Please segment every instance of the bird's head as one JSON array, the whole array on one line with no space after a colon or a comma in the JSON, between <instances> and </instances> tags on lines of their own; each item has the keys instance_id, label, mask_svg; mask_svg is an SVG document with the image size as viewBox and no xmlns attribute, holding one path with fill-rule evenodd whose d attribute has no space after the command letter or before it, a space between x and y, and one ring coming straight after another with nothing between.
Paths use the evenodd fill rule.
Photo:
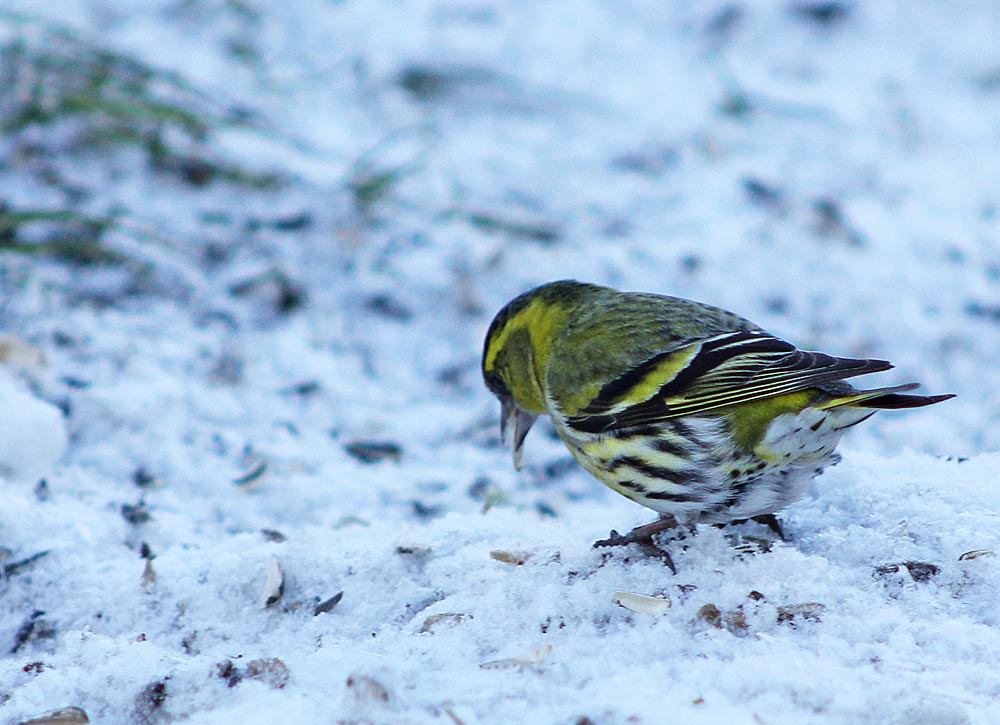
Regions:
<instances>
[{"instance_id":1,"label":"bird's head","mask_svg":"<svg viewBox=\"0 0 1000 725\"><path fill-rule=\"evenodd\" d=\"M544 383L546 366L559 333L570 318L574 301L581 290L591 286L572 281L560 281L538 287L514 299L499 311L491 323L485 339L482 361L482 371L485 384L501 402L501 437L512 446L515 466L520 469L522 443L539 414L549 412Z\"/></svg>"}]
</instances>

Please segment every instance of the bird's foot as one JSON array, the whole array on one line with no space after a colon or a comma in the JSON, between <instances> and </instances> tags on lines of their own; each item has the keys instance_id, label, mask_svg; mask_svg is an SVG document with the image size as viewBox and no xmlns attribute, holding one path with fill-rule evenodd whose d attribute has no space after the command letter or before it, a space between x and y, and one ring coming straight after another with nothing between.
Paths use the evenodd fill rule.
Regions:
<instances>
[{"instance_id":1,"label":"bird's foot","mask_svg":"<svg viewBox=\"0 0 1000 725\"><path fill-rule=\"evenodd\" d=\"M662 559L675 575L677 571L669 552L656 544L654 536L662 532L677 527L677 521L671 516L666 516L649 524L636 527L623 535L612 529L608 538L596 541L592 547L597 548L637 544L646 555Z\"/></svg>"},{"instance_id":2,"label":"bird's foot","mask_svg":"<svg viewBox=\"0 0 1000 725\"><path fill-rule=\"evenodd\" d=\"M737 519L721 524L715 524L716 527L721 528L734 525L739 525L751 521L761 524L767 527L782 541L787 541L783 528L780 522L773 513L751 517L747 519Z\"/></svg>"},{"instance_id":3,"label":"bird's foot","mask_svg":"<svg viewBox=\"0 0 1000 725\"><path fill-rule=\"evenodd\" d=\"M770 513L763 515L752 517L752 521L766 526L773 531L778 538L783 542L788 540L787 539L781 524L774 513Z\"/></svg>"},{"instance_id":4,"label":"bird's foot","mask_svg":"<svg viewBox=\"0 0 1000 725\"><path fill-rule=\"evenodd\" d=\"M781 541L787 541L782 527L775 515L771 513L744 519L733 520L724 524L715 524L716 528L725 529L725 536L739 555L753 555L770 552L776 538ZM728 527L746 523L749 520L767 527L776 536L754 536Z\"/></svg>"}]
</instances>

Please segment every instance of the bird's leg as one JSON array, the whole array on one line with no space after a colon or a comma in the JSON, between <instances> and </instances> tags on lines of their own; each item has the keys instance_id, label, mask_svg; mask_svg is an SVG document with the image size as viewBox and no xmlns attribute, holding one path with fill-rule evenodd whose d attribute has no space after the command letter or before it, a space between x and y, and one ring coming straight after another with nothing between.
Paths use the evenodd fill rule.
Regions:
<instances>
[{"instance_id":1,"label":"bird's leg","mask_svg":"<svg viewBox=\"0 0 1000 725\"><path fill-rule=\"evenodd\" d=\"M632 543L652 543L652 536L677 526L676 518L668 515L661 518L654 522L636 527L624 535L619 534L615 529L610 532L609 538L594 542L594 548L624 545Z\"/></svg>"},{"instance_id":2,"label":"bird's leg","mask_svg":"<svg viewBox=\"0 0 1000 725\"><path fill-rule=\"evenodd\" d=\"M636 527L626 534L621 536L615 529L610 532L609 538L596 541L593 546L595 548L619 546L635 543L640 547L645 554L663 559L672 572L676 575L676 568L668 551L657 546L653 537L657 534L676 527L678 523L673 516L666 515L651 523Z\"/></svg>"}]
</instances>

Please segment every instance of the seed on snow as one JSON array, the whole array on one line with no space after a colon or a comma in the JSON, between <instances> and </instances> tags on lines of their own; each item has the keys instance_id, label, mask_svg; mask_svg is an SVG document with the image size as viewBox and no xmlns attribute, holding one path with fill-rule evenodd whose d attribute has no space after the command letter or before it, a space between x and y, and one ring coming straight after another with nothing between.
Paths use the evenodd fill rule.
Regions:
<instances>
[{"instance_id":1,"label":"seed on snow","mask_svg":"<svg viewBox=\"0 0 1000 725\"><path fill-rule=\"evenodd\" d=\"M663 596L652 596L629 592L617 591L612 598L612 602L626 609L639 613L654 615L665 614L672 606L671 600Z\"/></svg>"},{"instance_id":2,"label":"seed on snow","mask_svg":"<svg viewBox=\"0 0 1000 725\"><path fill-rule=\"evenodd\" d=\"M422 626L419 631L421 634L430 633L437 624L444 622L452 624L456 624L467 619L472 619L472 615L461 613L449 613L441 613L428 616L424 621Z\"/></svg>"},{"instance_id":3,"label":"seed on snow","mask_svg":"<svg viewBox=\"0 0 1000 725\"><path fill-rule=\"evenodd\" d=\"M269 563L265 583L259 600L262 608L266 608L274 605L281 599L284 588L284 576L283 569L277 557L272 556Z\"/></svg>"},{"instance_id":4,"label":"seed on snow","mask_svg":"<svg viewBox=\"0 0 1000 725\"><path fill-rule=\"evenodd\" d=\"M14 335L6 334L0 337L0 364L16 369L25 371L48 367L48 362L45 353L39 348Z\"/></svg>"},{"instance_id":5,"label":"seed on snow","mask_svg":"<svg viewBox=\"0 0 1000 725\"><path fill-rule=\"evenodd\" d=\"M365 710L373 706L377 707L389 705L393 699L392 694L387 687L377 680L371 677L355 673L350 675L347 679L344 700L349 707Z\"/></svg>"},{"instance_id":6,"label":"seed on snow","mask_svg":"<svg viewBox=\"0 0 1000 725\"><path fill-rule=\"evenodd\" d=\"M245 472L233 479L233 483L244 490L251 490L259 486L268 470L268 464L265 460L260 460L255 463Z\"/></svg>"},{"instance_id":7,"label":"seed on snow","mask_svg":"<svg viewBox=\"0 0 1000 725\"><path fill-rule=\"evenodd\" d=\"M531 554L526 552L510 552L502 550L494 550L490 552L490 557L495 560L500 562L518 566L522 565L530 558Z\"/></svg>"},{"instance_id":8,"label":"seed on snow","mask_svg":"<svg viewBox=\"0 0 1000 725\"><path fill-rule=\"evenodd\" d=\"M144 569L141 578L141 585L144 590L150 591L156 587L156 574L153 567L152 558L150 557L145 559Z\"/></svg>"},{"instance_id":9,"label":"seed on snow","mask_svg":"<svg viewBox=\"0 0 1000 725\"><path fill-rule=\"evenodd\" d=\"M962 561L970 560L984 556L991 556L995 555L995 551L984 549L974 550L966 552L959 556L959 560Z\"/></svg>"},{"instance_id":10,"label":"seed on snow","mask_svg":"<svg viewBox=\"0 0 1000 725\"><path fill-rule=\"evenodd\" d=\"M480 664L480 668L485 669L503 669L528 666L535 666L542 665L552 650L552 645L546 645L522 656L491 661Z\"/></svg>"},{"instance_id":11,"label":"seed on snow","mask_svg":"<svg viewBox=\"0 0 1000 725\"><path fill-rule=\"evenodd\" d=\"M51 711L37 717L20 721L19 725L83 725L90 722L89 718L84 710L78 707L68 707Z\"/></svg>"},{"instance_id":12,"label":"seed on snow","mask_svg":"<svg viewBox=\"0 0 1000 725\"><path fill-rule=\"evenodd\" d=\"M331 597L317 604L314 608L314 616L329 612L340 602L344 595L344 591L341 591Z\"/></svg>"},{"instance_id":13,"label":"seed on snow","mask_svg":"<svg viewBox=\"0 0 1000 725\"><path fill-rule=\"evenodd\" d=\"M793 623L799 620L806 620L814 622L820 622L823 614L826 610L826 605L818 602L804 602L801 603L777 606L777 619L778 623Z\"/></svg>"}]
</instances>

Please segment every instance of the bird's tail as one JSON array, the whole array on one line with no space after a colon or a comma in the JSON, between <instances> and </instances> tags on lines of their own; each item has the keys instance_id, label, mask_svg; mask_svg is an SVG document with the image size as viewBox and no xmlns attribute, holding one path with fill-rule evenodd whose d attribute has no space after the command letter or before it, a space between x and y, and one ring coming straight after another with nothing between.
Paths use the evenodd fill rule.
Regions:
<instances>
[{"instance_id":1,"label":"bird's tail","mask_svg":"<svg viewBox=\"0 0 1000 725\"><path fill-rule=\"evenodd\" d=\"M918 382L900 385L858 392L852 395L837 397L819 406L822 409L830 409L848 406L877 409L901 409L921 407L956 397L952 394L948 394L927 396L902 394L919 387Z\"/></svg>"}]
</instances>

